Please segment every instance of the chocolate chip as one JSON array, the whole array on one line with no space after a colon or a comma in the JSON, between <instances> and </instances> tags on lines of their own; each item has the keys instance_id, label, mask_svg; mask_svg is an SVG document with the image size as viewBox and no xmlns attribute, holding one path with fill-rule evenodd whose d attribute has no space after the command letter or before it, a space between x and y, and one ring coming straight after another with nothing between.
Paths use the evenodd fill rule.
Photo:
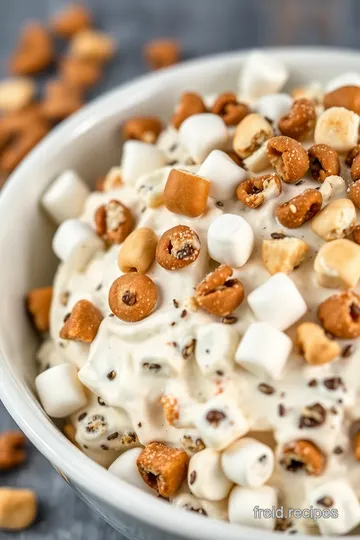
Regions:
<instances>
[{"instance_id":1,"label":"chocolate chip","mask_svg":"<svg viewBox=\"0 0 360 540\"><path fill-rule=\"evenodd\" d=\"M108 317L112 317L116 316L112 313L108 315L110 316Z\"/></svg>"},{"instance_id":2,"label":"chocolate chip","mask_svg":"<svg viewBox=\"0 0 360 540\"><path fill-rule=\"evenodd\" d=\"M197 509L192 506L188 504L184 506L184 509L188 511L194 512L205 517L208 515L205 510L201 508L197 508Z\"/></svg>"},{"instance_id":3,"label":"chocolate chip","mask_svg":"<svg viewBox=\"0 0 360 540\"><path fill-rule=\"evenodd\" d=\"M278 413L280 417L284 417L286 413L286 411L285 407L281 402L278 406Z\"/></svg>"},{"instance_id":4,"label":"chocolate chip","mask_svg":"<svg viewBox=\"0 0 360 540\"><path fill-rule=\"evenodd\" d=\"M154 363L144 362L142 365L143 369L148 370L148 371L157 373L161 370L162 366L160 364L156 363Z\"/></svg>"},{"instance_id":5,"label":"chocolate chip","mask_svg":"<svg viewBox=\"0 0 360 540\"><path fill-rule=\"evenodd\" d=\"M276 239L282 239L286 238L286 235L283 233L273 232L275 233L271 233L271 238Z\"/></svg>"},{"instance_id":6,"label":"chocolate chip","mask_svg":"<svg viewBox=\"0 0 360 540\"><path fill-rule=\"evenodd\" d=\"M325 506L323 507L330 508L332 505L333 507L334 502L332 498L329 496L324 496L316 501L318 505Z\"/></svg>"},{"instance_id":7,"label":"chocolate chip","mask_svg":"<svg viewBox=\"0 0 360 540\"><path fill-rule=\"evenodd\" d=\"M312 428L320 426L325 422L326 418L326 411L324 407L319 403L314 404L309 406L306 406L303 410L299 420L299 428L301 429L305 427L308 428Z\"/></svg>"},{"instance_id":8,"label":"chocolate chip","mask_svg":"<svg viewBox=\"0 0 360 540\"><path fill-rule=\"evenodd\" d=\"M333 449L333 453L337 455L343 454L344 450L341 446L337 446Z\"/></svg>"},{"instance_id":9,"label":"chocolate chip","mask_svg":"<svg viewBox=\"0 0 360 540\"><path fill-rule=\"evenodd\" d=\"M142 423L140 421L138 424L139 429L140 428L142 427Z\"/></svg>"},{"instance_id":10,"label":"chocolate chip","mask_svg":"<svg viewBox=\"0 0 360 540\"><path fill-rule=\"evenodd\" d=\"M102 400L101 396L100 398L99 396L97 400L99 405L102 406L106 406L106 403Z\"/></svg>"},{"instance_id":11,"label":"chocolate chip","mask_svg":"<svg viewBox=\"0 0 360 540\"><path fill-rule=\"evenodd\" d=\"M106 450L106 451L110 449L109 448L107 445L103 445L102 443L101 448L101 449Z\"/></svg>"},{"instance_id":12,"label":"chocolate chip","mask_svg":"<svg viewBox=\"0 0 360 540\"><path fill-rule=\"evenodd\" d=\"M324 379L323 383L325 387L329 390L333 391L338 389L339 387L344 386L343 380L339 377L334 377L330 378Z\"/></svg>"},{"instance_id":13,"label":"chocolate chip","mask_svg":"<svg viewBox=\"0 0 360 540\"><path fill-rule=\"evenodd\" d=\"M115 432L113 433L107 437L107 440L110 441L115 439L118 438L119 434L118 432Z\"/></svg>"},{"instance_id":14,"label":"chocolate chip","mask_svg":"<svg viewBox=\"0 0 360 540\"><path fill-rule=\"evenodd\" d=\"M100 291L102 287L102 283L100 283L96 288L95 290L98 291Z\"/></svg>"},{"instance_id":15,"label":"chocolate chip","mask_svg":"<svg viewBox=\"0 0 360 540\"><path fill-rule=\"evenodd\" d=\"M178 147L178 143L175 142L175 144L174 142L168 150L170 152L174 152Z\"/></svg>"},{"instance_id":16,"label":"chocolate chip","mask_svg":"<svg viewBox=\"0 0 360 540\"><path fill-rule=\"evenodd\" d=\"M226 414L221 411L216 410L212 410L208 412L206 416L206 420L214 427L218 427L221 422L226 419Z\"/></svg>"},{"instance_id":17,"label":"chocolate chip","mask_svg":"<svg viewBox=\"0 0 360 540\"><path fill-rule=\"evenodd\" d=\"M182 311L180 317L183 318L185 318L187 314L187 310L185 309L183 310Z\"/></svg>"},{"instance_id":18,"label":"chocolate chip","mask_svg":"<svg viewBox=\"0 0 360 540\"><path fill-rule=\"evenodd\" d=\"M175 299L173 299L173 304L175 308L178 308L179 306L179 302Z\"/></svg>"},{"instance_id":19,"label":"chocolate chip","mask_svg":"<svg viewBox=\"0 0 360 540\"><path fill-rule=\"evenodd\" d=\"M308 386L311 387L315 387L319 384L318 383L316 379L312 379L308 382Z\"/></svg>"},{"instance_id":20,"label":"chocolate chip","mask_svg":"<svg viewBox=\"0 0 360 540\"><path fill-rule=\"evenodd\" d=\"M217 201L216 204L217 207L222 208L224 205L225 204L221 201Z\"/></svg>"},{"instance_id":21,"label":"chocolate chip","mask_svg":"<svg viewBox=\"0 0 360 540\"><path fill-rule=\"evenodd\" d=\"M197 475L196 471L192 471L190 475L190 477L189 481L190 485L193 485L195 483L197 476Z\"/></svg>"},{"instance_id":22,"label":"chocolate chip","mask_svg":"<svg viewBox=\"0 0 360 540\"><path fill-rule=\"evenodd\" d=\"M190 341L183 347L182 352L182 357L185 359L187 359L191 357L195 351L196 341L197 340L193 339Z\"/></svg>"},{"instance_id":23,"label":"chocolate chip","mask_svg":"<svg viewBox=\"0 0 360 540\"><path fill-rule=\"evenodd\" d=\"M238 320L238 318L234 316L224 316L221 321L222 323L231 325L236 323Z\"/></svg>"},{"instance_id":24,"label":"chocolate chip","mask_svg":"<svg viewBox=\"0 0 360 540\"><path fill-rule=\"evenodd\" d=\"M129 291L127 291L123 294L122 298L122 302L128 306L133 306L136 302L136 294Z\"/></svg>"},{"instance_id":25,"label":"chocolate chip","mask_svg":"<svg viewBox=\"0 0 360 540\"><path fill-rule=\"evenodd\" d=\"M83 420L87 415L87 413L85 412L83 413L78 416L78 420L79 422Z\"/></svg>"},{"instance_id":26,"label":"chocolate chip","mask_svg":"<svg viewBox=\"0 0 360 540\"><path fill-rule=\"evenodd\" d=\"M261 463L265 463L267 460L267 456L268 455L264 454L258 458L258 461Z\"/></svg>"},{"instance_id":27,"label":"chocolate chip","mask_svg":"<svg viewBox=\"0 0 360 540\"><path fill-rule=\"evenodd\" d=\"M116 376L116 374L115 370L110 371L107 375L107 378L110 380L114 380Z\"/></svg>"},{"instance_id":28,"label":"chocolate chip","mask_svg":"<svg viewBox=\"0 0 360 540\"><path fill-rule=\"evenodd\" d=\"M224 376L224 372L221 370L216 370L216 374L220 377Z\"/></svg>"},{"instance_id":29,"label":"chocolate chip","mask_svg":"<svg viewBox=\"0 0 360 540\"><path fill-rule=\"evenodd\" d=\"M299 186L303 184L305 182L303 180L299 180L299 181L295 183L295 186Z\"/></svg>"},{"instance_id":30,"label":"chocolate chip","mask_svg":"<svg viewBox=\"0 0 360 540\"><path fill-rule=\"evenodd\" d=\"M353 320L356 321L359 319L360 315L360 306L354 303L353 302L350 306L350 314Z\"/></svg>"},{"instance_id":31,"label":"chocolate chip","mask_svg":"<svg viewBox=\"0 0 360 540\"><path fill-rule=\"evenodd\" d=\"M71 314L69 313L67 313L64 317L63 321L64 323L69 319Z\"/></svg>"},{"instance_id":32,"label":"chocolate chip","mask_svg":"<svg viewBox=\"0 0 360 540\"><path fill-rule=\"evenodd\" d=\"M271 395L275 393L275 388L272 386L268 384L264 383L260 383L258 386L258 390L263 393L267 395Z\"/></svg>"},{"instance_id":33,"label":"chocolate chip","mask_svg":"<svg viewBox=\"0 0 360 540\"><path fill-rule=\"evenodd\" d=\"M328 339L333 340L335 339L335 336L328 331L325 332L325 333L328 338Z\"/></svg>"},{"instance_id":34,"label":"chocolate chip","mask_svg":"<svg viewBox=\"0 0 360 540\"><path fill-rule=\"evenodd\" d=\"M194 254L194 250L195 252L194 246L190 244L186 244L181 250L177 251L175 255L176 259L181 260L192 257Z\"/></svg>"},{"instance_id":35,"label":"chocolate chip","mask_svg":"<svg viewBox=\"0 0 360 540\"><path fill-rule=\"evenodd\" d=\"M354 350L354 348L353 344L347 344L342 350L341 356L344 358L348 358L349 357L353 354Z\"/></svg>"}]
</instances>

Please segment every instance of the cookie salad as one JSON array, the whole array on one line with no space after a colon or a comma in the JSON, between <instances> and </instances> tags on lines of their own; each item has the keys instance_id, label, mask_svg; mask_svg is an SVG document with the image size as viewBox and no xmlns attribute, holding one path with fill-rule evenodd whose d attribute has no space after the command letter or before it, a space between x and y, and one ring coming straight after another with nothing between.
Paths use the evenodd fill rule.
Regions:
<instances>
[{"instance_id":1,"label":"cookie salad","mask_svg":"<svg viewBox=\"0 0 360 540\"><path fill-rule=\"evenodd\" d=\"M64 432L80 450L115 475L181 509L222 520L270 530L345 535L360 524L360 408L358 375L360 367L360 288L360 227L357 223L360 206L360 76L347 73L322 85L315 83L283 92L289 73L281 62L258 52L249 56L239 76L238 88L217 95L201 96L192 88L182 95L168 124L154 116L129 118L121 127L124 139L121 161L97 181L96 191L91 191L74 170L65 170L44 193L40 205L58 225L52 247L60 262L53 286L29 291L26 306L44 340L38 353L39 373L35 381L39 398L48 416L64 419Z\"/></svg>"}]
</instances>

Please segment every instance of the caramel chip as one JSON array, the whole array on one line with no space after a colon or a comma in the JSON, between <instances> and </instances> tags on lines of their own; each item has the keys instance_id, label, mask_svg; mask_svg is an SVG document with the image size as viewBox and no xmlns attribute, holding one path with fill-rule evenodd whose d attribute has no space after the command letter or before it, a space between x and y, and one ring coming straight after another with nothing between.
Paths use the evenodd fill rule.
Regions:
<instances>
[{"instance_id":1,"label":"caramel chip","mask_svg":"<svg viewBox=\"0 0 360 540\"><path fill-rule=\"evenodd\" d=\"M96 233L100 236L109 244L118 244L122 243L132 230L134 221L130 210L118 200L110 200L107 204L100 206L95 213L95 217Z\"/></svg>"},{"instance_id":2,"label":"caramel chip","mask_svg":"<svg viewBox=\"0 0 360 540\"><path fill-rule=\"evenodd\" d=\"M244 288L241 282L237 279L229 279L233 272L230 266L225 265L221 265L212 272L206 276L204 280L200 282L196 288L196 301L201 308L217 316L223 317L227 316L240 305L244 298Z\"/></svg>"},{"instance_id":3,"label":"caramel chip","mask_svg":"<svg viewBox=\"0 0 360 540\"><path fill-rule=\"evenodd\" d=\"M61 339L80 341L87 343L91 343L95 338L103 318L103 317L99 309L87 300L79 300L73 307L71 312L64 320L64 325L60 331L60 335Z\"/></svg>"},{"instance_id":4,"label":"caramel chip","mask_svg":"<svg viewBox=\"0 0 360 540\"><path fill-rule=\"evenodd\" d=\"M200 250L200 240L197 234L187 226L179 225L165 232L160 239L156 251L156 261L164 268L171 271L186 267L194 262L198 257Z\"/></svg>"},{"instance_id":5,"label":"caramel chip","mask_svg":"<svg viewBox=\"0 0 360 540\"><path fill-rule=\"evenodd\" d=\"M53 42L49 33L40 23L30 23L24 27L20 35L19 42L15 51L10 59L10 70L13 74L20 75L28 75L35 74L47 68L53 62L54 56L54 49Z\"/></svg>"},{"instance_id":6,"label":"caramel chip","mask_svg":"<svg viewBox=\"0 0 360 540\"><path fill-rule=\"evenodd\" d=\"M0 470L10 470L17 466L22 464L26 459L26 454L24 450L25 436L19 431L8 431L0 434Z\"/></svg>"},{"instance_id":7,"label":"caramel chip","mask_svg":"<svg viewBox=\"0 0 360 540\"><path fill-rule=\"evenodd\" d=\"M181 48L180 44L176 39L162 39L150 40L144 47L144 55L146 60L150 67L154 70L170 66L177 63L179 61L181 53Z\"/></svg>"},{"instance_id":8,"label":"caramel chip","mask_svg":"<svg viewBox=\"0 0 360 540\"><path fill-rule=\"evenodd\" d=\"M180 169L172 169L169 174L164 191L164 203L167 209L171 212L184 215L190 217L199 217L206 209L210 186L210 182L202 177L187 171Z\"/></svg>"},{"instance_id":9,"label":"caramel chip","mask_svg":"<svg viewBox=\"0 0 360 540\"><path fill-rule=\"evenodd\" d=\"M154 489L163 497L169 497L175 494L185 479L188 465L189 459L185 451L175 448L170 448L159 442L153 442L148 444L138 458L137 463L139 472L142 478L150 487Z\"/></svg>"},{"instance_id":10,"label":"caramel chip","mask_svg":"<svg viewBox=\"0 0 360 540\"><path fill-rule=\"evenodd\" d=\"M90 11L83 5L76 4L68 6L59 13L50 19L50 26L55 33L59 36L66 39L71 37L79 31L89 28L92 22L92 17Z\"/></svg>"},{"instance_id":11,"label":"caramel chip","mask_svg":"<svg viewBox=\"0 0 360 540\"><path fill-rule=\"evenodd\" d=\"M131 273L122 275L113 282L109 292L109 305L112 312L120 319L127 322L137 322L145 318L153 312L155 308L158 294L156 286L147 275Z\"/></svg>"},{"instance_id":12,"label":"caramel chip","mask_svg":"<svg viewBox=\"0 0 360 540\"><path fill-rule=\"evenodd\" d=\"M35 326L37 330L41 332L45 332L49 330L50 325L49 321L50 317L50 310L52 298L53 291L53 287L45 287L41 288L34 289L28 292L26 299L27 308L33 320Z\"/></svg>"}]
</instances>

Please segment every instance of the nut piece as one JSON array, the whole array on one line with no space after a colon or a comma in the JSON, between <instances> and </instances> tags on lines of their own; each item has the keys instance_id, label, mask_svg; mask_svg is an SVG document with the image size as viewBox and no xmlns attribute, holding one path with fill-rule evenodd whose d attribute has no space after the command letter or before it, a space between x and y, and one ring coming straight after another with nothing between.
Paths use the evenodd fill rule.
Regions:
<instances>
[{"instance_id":1,"label":"nut piece","mask_svg":"<svg viewBox=\"0 0 360 540\"><path fill-rule=\"evenodd\" d=\"M265 267L271 275L273 275L279 272L289 274L302 263L309 248L307 244L303 240L293 237L279 237L281 238L263 240L262 247L262 259Z\"/></svg>"},{"instance_id":2,"label":"nut piece","mask_svg":"<svg viewBox=\"0 0 360 540\"><path fill-rule=\"evenodd\" d=\"M348 199L338 199L331 202L320 211L311 223L311 228L315 234L316 234L326 241L329 241L346 237L351 234L356 224L356 210L354 204Z\"/></svg>"},{"instance_id":3,"label":"nut piece","mask_svg":"<svg viewBox=\"0 0 360 540\"><path fill-rule=\"evenodd\" d=\"M296 182L304 176L308 170L309 166L309 159L307 154L301 144L294 139L284 136L278 136L270 139L267 144L267 154L271 164L275 169L278 174L283 181L291 184Z\"/></svg>"},{"instance_id":4,"label":"nut piece","mask_svg":"<svg viewBox=\"0 0 360 540\"><path fill-rule=\"evenodd\" d=\"M312 135L315 127L316 119L316 114L314 102L308 99L297 99L293 104L289 113L280 118L278 126L281 134L299 140L305 139Z\"/></svg>"},{"instance_id":5,"label":"nut piece","mask_svg":"<svg viewBox=\"0 0 360 540\"><path fill-rule=\"evenodd\" d=\"M24 108L30 104L34 97L36 88L34 83L31 79L23 77L19 78L6 79L0 83L0 109L4 112L9 112L18 111Z\"/></svg>"},{"instance_id":6,"label":"nut piece","mask_svg":"<svg viewBox=\"0 0 360 540\"><path fill-rule=\"evenodd\" d=\"M113 199L106 204L101 206L96 210L95 217L96 232L100 236L109 244L118 244L122 243L132 230L134 221L132 214L128 208L119 201Z\"/></svg>"},{"instance_id":7,"label":"nut piece","mask_svg":"<svg viewBox=\"0 0 360 540\"><path fill-rule=\"evenodd\" d=\"M350 240L344 239L339 239L323 244L316 257L314 263L314 269L316 273L317 280L320 286L330 288L352 288L356 286L360 277L360 246Z\"/></svg>"},{"instance_id":8,"label":"nut piece","mask_svg":"<svg viewBox=\"0 0 360 540\"><path fill-rule=\"evenodd\" d=\"M216 100L211 110L212 113L220 115L223 119L226 125L231 126L235 126L242 121L244 117L250 113L250 109L246 104L238 102L236 94L231 92L226 92L219 95Z\"/></svg>"},{"instance_id":9,"label":"nut piece","mask_svg":"<svg viewBox=\"0 0 360 540\"><path fill-rule=\"evenodd\" d=\"M345 163L351 168L350 173L351 171L351 176L354 181L360 179L360 145L357 145L349 151L346 158Z\"/></svg>"},{"instance_id":10,"label":"nut piece","mask_svg":"<svg viewBox=\"0 0 360 540\"><path fill-rule=\"evenodd\" d=\"M42 106L43 113L46 118L52 121L57 122L66 118L78 110L83 106L82 92L78 88L70 86L65 82L61 80L52 80L47 83L46 88L45 97Z\"/></svg>"},{"instance_id":11,"label":"nut piece","mask_svg":"<svg viewBox=\"0 0 360 540\"><path fill-rule=\"evenodd\" d=\"M360 337L360 295L352 291L345 291L341 293L330 297L319 305L318 312L318 317L324 329L335 337L343 339L347 338L350 339Z\"/></svg>"},{"instance_id":12,"label":"nut piece","mask_svg":"<svg viewBox=\"0 0 360 540\"><path fill-rule=\"evenodd\" d=\"M318 476L322 474L324 470L326 462L324 454L321 451L315 444L307 440L296 440L284 446L282 456L280 463L287 471L296 473L300 470L304 470L309 475L314 476Z\"/></svg>"},{"instance_id":13,"label":"nut piece","mask_svg":"<svg viewBox=\"0 0 360 540\"><path fill-rule=\"evenodd\" d=\"M72 40L70 46L70 55L76 58L93 61L101 63L109 60L114 56L116 48L116 42L111 36L105 33L89 29L87 29L77 33Z\"/></svg>"},{"instance_id":14,"label":"nut piece","mask_svg":"<svg viewBox=\"0 0 360 540\"><path fill-rule=\"evenodd\" d=\"M17 466L22 464L26 459L26 454L23 448L26 440L24 435L19 431L8 431L0 434L0 470L10 470Z\"/></svg>"},{"instance_id":15,"label":"nut piece","mask_svg":"<svg viewBox=\"0 0 360 540\"><path fill-rule=\"evenodd\" d=\"M181 54L181 44L176 40L163 38L165 39L160 39L152 40L145 44L144 51L144 56L151 69L158 69L170 66L179 62Z\"/></svg>"},{"instance_id":16,"label":"nut piece","mask_svg":"<svg viewBox=\"0 0 360 540\"><path fill-rule=\"evenodd\" d=\"M37 502L35 493L31 490L23 489L16 489L1 487L0 490L0 529L11 530L21 530L30 526L35 520L37 512Z\"/></svg>"},{"instance_id":17,"label":"nut piece","mask_svg":"<svg viewBox=\"0 0 360 540\"><path fill-rule=\"evenodd\" d=\"M64 320L64 324L60 332L60 336L62 339L79 341L87 343L91 343L95 338L103 318L101 311L88 300L79 300L73 307L71 313L66 316Z\"/></svg>"},{"instance_id":18,"label":"nut piece","mask_svg":"<svg viewBox=\"0 0 360 540\"><path fill-rule=\"evenodd\" d=\"M1 155L0 160L0 173L8 174L14 170L23 159L49 131L50 127L47 121L42 120L40 121L28 126L21 131L18 132L15 137L6 148Z\"/></svg>"},{"instance_id":19,"label":"nut piece","mask_svg":"<svg viewBox=\"0 0 360 540\"><path fill-rule=\"evenodd\" d=\"M332 107L343 107L352 111L360 115L360 87L356 86L343 86L335 90L324 95L323 105L326 110Z\"/></svg>"},{"instance_id":20,"label":"nut piece","mask_svg":"<svg viewBox=\"0 0 360 540\"><path fill-rule=\"evenodd\" d=\"M358 115L351 111L342 107L332 107L326 110L318 117L315 129L314 138L316 144L326 144L333 148L336 152L347 152L357 144L358 138L359 123L360 121Z\"/></svg>"},{"instance_id":21,"label":"nut piece","mask_svg":"<svg viewBox=\"0 0 360 540\"><path fill-rule=\"evenodd\" d=\"M98 62L86 60L81 58L67 57L62 60L60 64L60 73L61 77L70 87L77 88L82 91L86 90L96 84L100 79L102 74L101 67Z\"/></svg>"},{"instance_id":22,"label":"nut piece","mask_svg":"<svg viewBox=\"0 0 360 540\"><path fill-rule=\"evenodd\" d=\"M311 365L322 365L328 363L341 354L341 348L337 342L329 338L321 327L314 323L306 322L298 325L296 332L296 345L307 363Z\"/></svg>"},{"instance_id":23,"label":"nut piece","mask_svg":"<svg viewBox=\"0 0 360 540\"><path fill-rule=\"evenodd\" d=\"M202 98L199 94L191 92L187 92L181 95L179 104L177 105L171 121L172 125L177 129L178 129L185 119L195 114L205 113L207 110Z\"/></svg>"},{"instance_id":24,"label":"nut piece","mask_svg":"<svg viewBox=\"0 0 360 540\"><path fill-rule=\"evenodd\" d=\"M52 62L54 58L54 48L52 38L46 29L40 23L29 23L21 32L18 44L15 51L10 59L10 71L16 75L30 75L35 74L47 68Z\"/></svg>"},{"instance_id":25,"label":"nut piece","mask_svg":"<svg viewBox=\"0 0 360 540\"><path fill-rule=\"evenodd\" d=\"M356 207L356 208L360 209L360 180L356 180L353 184L352 183L348 191L349 197Z\"/></svg>"},{"instance_id":26,"label":"nut piece","mask_svg":"<svg viewBox=\"0 0 360 540\"><path fill-rule=\"evenodd\" d=\"M137 322L145 318L152 313L155 308L157 300L157 288L151 279L145 275L132 273L121 276L114 281L109 292L109 305L112 312L120 319L127 322Z\"/></svg>"},{"instance_id":27,"label":"nut piece","mask_svg":"<svg viewBox=\"0 0 360 540\"><path fill-rule=\"evenodd\" d=\"M187 226L182 225L178 225L165 232L160 239L156 251L156 259L159 265L167 270L174 271L192 264L197 258L200 252L200 240L197 234L192 229Z\"/></svg>"},{"instance_id":28,"label":"nut piece","mask_svg":"<svg viewBox=\"0 0 360 540\"><path fill-rule=\"evenodd\" d=\"M134 230L125 240L120 250L118 258L118 265L121 271L125 273L133 272L137 272L141 274L145 274L152 264L154 260L157 243L157 237L153 230L145 227Z\"/></svg>"},{"instance_id":29,"label":"nut piece","mask_svg":"<svg viewBox=\"0 0 360 540\"><path fill-rule=\"evenodd\" d=\"M201 308L216 316L223 317L228 315L240 305L244 298L244 288L241 282L237 279L229 279L233 273L232 268L226 265L221 265L212 272L206 276L204 280L200 282L196 288L196 301Z\"/></svg>"},{"instance_id":30,"label":"nut piece","mask_svg":"<svg viewBox=\"0 0 360 540\"><path fill-rule=\"evenodd\" d=\"M268 174L258 177L248 179L242 182L238 187L236 193L238 199L246 206L250 208L257 208L263 204L268 199L278 197L282 190L281 181L277 174L273 173L272 174Z\"/></svg>"},{"instance_id":31,"label":"nut piece","mask_svg":"<svg viewBox=\"0 0 360 540\"><path fill-rule=\"evenodd\" d=\"M235 131L233 142L233 149L239 157L243 159L249 156L259 149L262 144L273 136L273 130L271 124L262 116L256 113L251 113L246 116L238 125Z\"/></svg>"},{"instance_id":32,"label":"nut piece","mask_svg":"<svg viewBox=\"0 0 360 540\"><path fill-rule=\"evenodd\" d=\"M153 442L145 446L143 451L139 456L137 460L137 466L140 474L145 483L155 490L163 497L170 497L177 491L185 479L189 462L189 458L183 450L168 447L161 443L157 442Z\"/></svg>"},{"instance_id":33,"label":"nut piece","mask_svg":"<svg viewBox=\"0 0 360 540\"><path fill-rule=\"evenodd\" d=\"M338 153L332 148L325 144L315 144L308 151L308 155L310 162L310 171L314 179L322 183L329 176L337 176L340 172L340 163Z\"/></svg>"},{"instance_id":34,"label":"nut piece","mask_svg":"<svg viewBox=\"0 0 360 540\"><path fill-rule=\"evenodd\" d=\"M307 189L301 194L278 206L275 211L276 216L280 224L289 228L297 228L307 221L311 219L320 211L322 203L322 195L316 189Z\"/></svg>"},{"instance_id":35,"label":"nut piece","mask_svg":"<svg viewBox=\"0 0 360 540\"><path fill-rule=\"evenodd\" d=\"M50 324L49 325L50 310L52 298L53 288L51 287L42 287L44 288L39 288L29 291L26 298L26 302L27 308L32 318L34 324L37 330L41 332L45 332L49 330Z\"/></svg>"},{"instance_id":36,"label":"nut piece","mask_svg":"<svg viewBox=\"0 0 360 540\"><path fill-rule=\"evenodd\" d=\"M66 39L71 37L79 31L89 28L92 22L91 12L82 5L75 4L68 6L50 20L50 28L59 36Z\"/></svg>"},{"instance_id":37,"label":"nut piece","mask_svg":"<svg viewBox=\"0 0 360 540\"><path fill-rule=\"evenodd\" d=\"M180 169L172 169L169 174L164 191L164 204L169 211L178 214L182 214L189 217L198 217L205 211L210 188L210 182L204 178L190 172Z\"/></svg>"},{"instance_id":38,"label":"nut piece","mask_svg":"<svg viewBox=\"0 0 360 540\"><path fill-rule=\"evenodd\" d=\"M123 126L123 132L125 139L131 139L140 140L151 144L155 143L157 139L163 128L162 121L158 117L144 116L142 117L134 117L127 120Z\"/></svg>"}]
</instances>

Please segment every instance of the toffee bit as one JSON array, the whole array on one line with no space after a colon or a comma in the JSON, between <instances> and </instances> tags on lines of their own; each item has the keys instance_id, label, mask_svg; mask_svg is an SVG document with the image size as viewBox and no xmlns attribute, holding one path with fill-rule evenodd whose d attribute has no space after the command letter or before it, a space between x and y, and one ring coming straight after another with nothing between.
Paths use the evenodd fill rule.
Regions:
<instances>
[{"instance_id":1,"label":"toffee bit","mask_svg":"<svg viewBox=\"0 0 360 540\"><path fill-rule=\"evenodd\" d=\"M113 371L110 371L107 375L108 380L114 380L116 376L116 374L115 370L111 370Z\"/></svg>"},{"instance_id":2,"label":"toffee bit","mask_svg":"<svg viewBox=\"0 0 360 540\"><path fill-rule=\"evenodd\" d=\"M286 235L284 233L278 232L273 232L275 233L271 233L271 238L274 239L282 239L286 238Z\"/></svg>"},{"instance_id":3,"label":"toffee bit","mask_svg":"<svg viewBox=\"0 0 360 540\"><path fill-rule=\"evenodd\" d=\"M268 384L264 383L260 383L258 386L258 390L266 395L271 395L275 393L275 388L272 386Z\"/></svg>"},{"instance_id":4,"label":"toffee bit","mask_svg":"<svg viewBox=\"0 0 360 540\"><path fill-rule=\"evenodd\" d=\"M180 305L178 301L175 299L173 299L173 304L175 308L179 308L179 304Z\"/></svg>"},{"instance_id":5,"label":"toffee bit","mask_svg":"<svg viewBox=\"0 0 360 540\"><path fill-rule=\"evenodd\" d=\"M286 413L286 411L285 407L281 402L278 406L278 413L280 417L284 417Z\"/></svg>"},{"instance_id":6,"label":"toffee bit","mask_svg":"<svg viewBox=\"0 0 360 540\"><path fill-rule=\"evenodd\" d=\"M224 316L221 321L223 324L227 324L230 325L235 324L238 320L238 318L234 316Z\"/></svg>"},{"instance_id":7,"label":"toffee bit","mask_svg":"<svg viewBox=\"0 0 360 540\"><path fill-rule=\"evenodd\" d=\"M343 358L347 358L351 356L352 355L354 351L354 347L353 344L347 344L343 349L341 355Z\"/></svg>"}]
</instances>

